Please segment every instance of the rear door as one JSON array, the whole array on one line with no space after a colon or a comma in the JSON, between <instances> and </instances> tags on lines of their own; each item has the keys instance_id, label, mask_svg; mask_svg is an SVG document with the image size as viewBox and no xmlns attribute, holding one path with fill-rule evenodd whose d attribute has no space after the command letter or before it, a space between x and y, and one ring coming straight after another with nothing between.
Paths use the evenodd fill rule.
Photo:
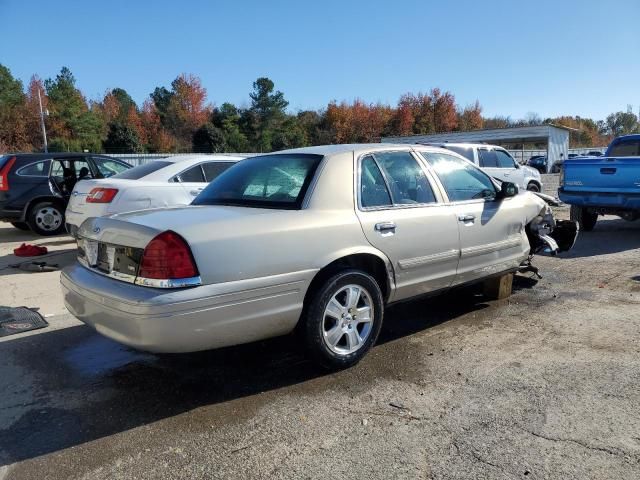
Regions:
<instances>
[{"instance_id":1,"label":"rear door","mask_svg":"<svg viewBox=\"0 0 640 480\"><path fill-rule=\"evenodd\" d=\"M49 185L48 179L51 163L51 159L41 159L30 161L17 156L14 164L8 173L8 190L5 192L0 192L5 194L5 202L2 208L12 211L22 211L27 204L34 198L41 196L51 196L51 191Z\"/></svg>"},{"instance_id":2,"label":"rear door","mask_svg":"<svg viewBox=\"0 0 640 480\"><path fill-rule=\"evenodd\" d=\"M179 182L184 192L184 204L189 204L193 199L199 195L202 190L206 187L205 175L201 163L187 168L175 176L172 180L175 182Z\"/></svg>"},{"instance_id":3,"label":"rear door","mask_svg":"<svg viewBox=\"0 0 640 480\"><path fill-rule=\"evenodd\" d=\"M432 175L426 170L417 157L408 151L385 151L368 154L357 159L358 185L356 212L367 240L389 258L393 266L396 282L396 293L393 299L397 300L448 287L455 278L459 253L458 229L452 207L444 205L438 190L434 188Z\"/></svg>"},{"instance_id":4,"label":"rear door","mask_svg":"<svg viewBox=\"0 0 640 480\"><path fill-rule=\"evenodd\" d=\"M501 200L496 200L497 191L492 181L484 172L458 157L443 153L427 152L423 155L439 180L448 198L448 205L455 213L460 239L460 257L455 284L460 284L480 279L490 275L518 267L530 248L523 228L521 199L525 196L518 196Z\"/></svg>"}]
</instances>

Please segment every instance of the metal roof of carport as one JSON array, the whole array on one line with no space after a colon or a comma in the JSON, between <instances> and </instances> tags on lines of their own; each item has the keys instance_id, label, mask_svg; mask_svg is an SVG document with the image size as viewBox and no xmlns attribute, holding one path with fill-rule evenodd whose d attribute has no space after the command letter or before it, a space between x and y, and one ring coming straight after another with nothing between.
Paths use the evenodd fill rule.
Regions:
<instances>
[{"instance_id":1,"label":"metal roof of carport","mask_svg":"<svg viewBox=\"0 0 640 480\"><path fill-rule=\"evenodd\" d=\"M424 135L417 135L394 137L383 137L380 142L389 143L440 143L453 142L476 143L533 143L546 141L551 137L558 135L562 136L566 135L568 141L568 133L571 129L567 127L546 124L548 125L492 129L485 129L462 132L454 132Z\"/></svg>"}]
</instances>

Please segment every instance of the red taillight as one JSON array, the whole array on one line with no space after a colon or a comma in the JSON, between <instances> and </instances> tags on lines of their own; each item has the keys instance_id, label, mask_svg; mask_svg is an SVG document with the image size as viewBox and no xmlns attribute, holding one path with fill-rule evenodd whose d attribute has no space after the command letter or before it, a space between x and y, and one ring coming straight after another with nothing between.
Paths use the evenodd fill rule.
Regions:
<instances>
[{"instance_id":1,"label":"red taillight","mask_svg":"<svg viewBox=\"0 0 640 480\"><path fill-rule=\"evenodd\" d=\"M0 191L9 191L9 186L8 179L9 173L16 160L16 156L10 158L7 162L0 170Z\"/></svg>"},{"instance_id":2,"label":"red taillight","mask_svg":"<svg viewBox=\"0 0 640 480\"><path fill-rule=\"evenodd\" d=\"M165 231L152 239L145 249L140 264L138 276L147 279L179 279L190 278L198 276L198 271L190 249L185 240L179 235L171 231Z\"/></svg>"},{"instance_id":3,"label":"red taillight","mask_svg":"<svg viewBox=\"0 0 640 480\"><path fill-rule=\"evenodd\" d=\"M110 203L116 195L118 193L118 189L97 187L92 189L89 193L86 199L86 203Z\"/></svg>"}]
</instances>

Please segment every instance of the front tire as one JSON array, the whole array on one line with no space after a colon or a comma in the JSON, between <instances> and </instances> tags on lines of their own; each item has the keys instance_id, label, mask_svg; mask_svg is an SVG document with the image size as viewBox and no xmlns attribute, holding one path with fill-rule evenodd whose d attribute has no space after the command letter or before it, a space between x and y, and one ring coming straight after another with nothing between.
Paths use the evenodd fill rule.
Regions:
<instances>
[{"instance_id":1,"label":"front tire","mask_svg":"<svg viewBox=\"0 0 640 480\"><path fill-rule=\"evenodd\" d=\"M580 231L592 231L597 223L598 213L592 213L585 209L577 206L573 205L570 210L570 220L579 222Z\"/></svg>"},{"instance_id":2,"label":"front tire","mask_svg":"<svg viewBox=\"0 0 640 480\"><path fill-rule=\"evenodd\" d=\"M30 229L29 225L25 222L11 222L11 225L16 228L23 231L29 231Z\"/></svg>"},{"instance_id":3,"label":"front tire","mask_svg":"<svg viewBox=\"0 0 640 480\"><path fill-rule=\"evenodd\" d=\"M63 232L65 227L64 216L64 210L56 204L51 202L41 202L31 208L27 217L27 222L32 231L40 235L45 236L55 235Z\"/></svg>"},{"instance_id":4,"label":"front tire","mask_svg":"<svg viewBox=\"0 0 640 480\"><path fill-rule=\"evenodd\" d=\"M529 182L529 184L527 186L527 190L529 191L536 192L540 192L540 187L534 182Z\"/></svg>"},{"instance_id":5,"label":"front tire","mask_svg":"<svg viewBox=\"0 0 640 480\"><path fill-rule=\"evenodd\" d=\"M333 370L348 368L356 364L362 359L377 340L382 324L384 312L384 304L381 290L375 279L366 273L358 270L345 270L329 278L314 294L304 314L302 333L307 352L322 367Z\"/></svg>"}]
</instances>

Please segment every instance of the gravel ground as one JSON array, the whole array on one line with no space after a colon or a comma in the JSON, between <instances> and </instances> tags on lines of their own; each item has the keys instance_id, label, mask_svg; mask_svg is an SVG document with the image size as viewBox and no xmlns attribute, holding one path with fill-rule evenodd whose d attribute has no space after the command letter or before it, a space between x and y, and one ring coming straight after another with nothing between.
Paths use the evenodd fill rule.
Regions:
<instances>
[{"instance_id":1,"label":"gravel ground","mask_svg":"<svg viewBox=\"0 0 640 480\"><path fill-rule=\"evenodd\" d=\"M132 351L103 338L65 315L54 314L49 328L0 340L0 479L311 478L429 478L638 479L640 463L640 225L606 217L592 232L582 234L574 250L560 258L536 258L544 278L538 282L523 275L516 278L514 294L506 301L487 301L473 289L458 290L441 297L400 304L388 310L380 342L358 366L338 373L324 374L306 361L289 338L191 355L157 356ZM48 290L58 289L47 276Z\"/></svg>"}]
</instances>

